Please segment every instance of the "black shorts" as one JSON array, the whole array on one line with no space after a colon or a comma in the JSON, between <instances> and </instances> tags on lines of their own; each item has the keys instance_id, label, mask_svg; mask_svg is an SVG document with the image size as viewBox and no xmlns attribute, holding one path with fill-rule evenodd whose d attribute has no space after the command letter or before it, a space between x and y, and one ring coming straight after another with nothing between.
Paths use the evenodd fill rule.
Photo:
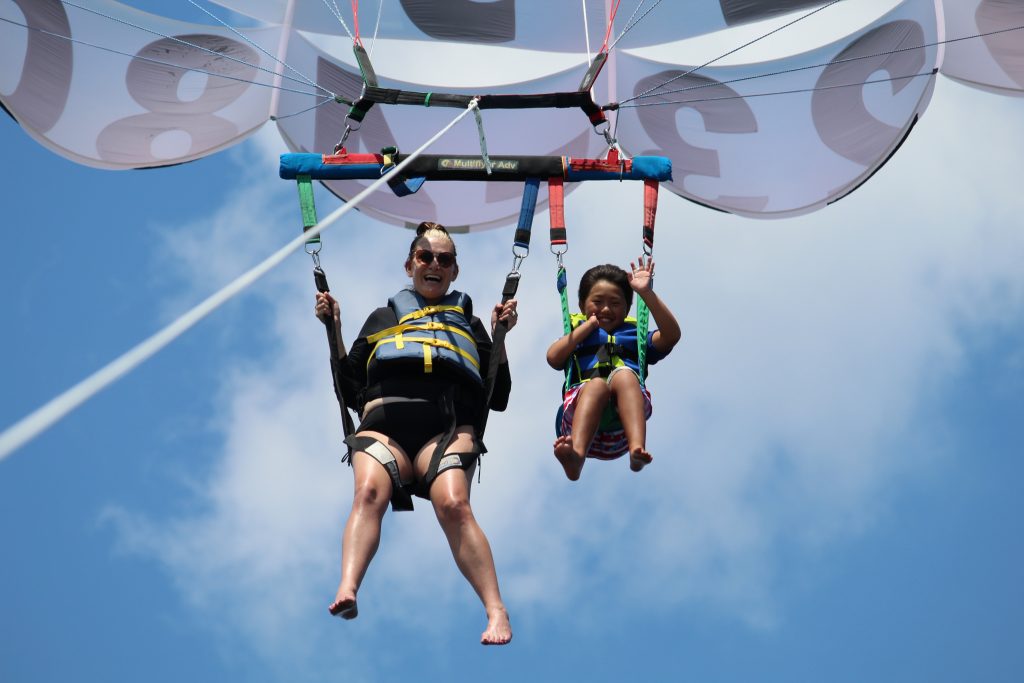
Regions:
<instances>
[{"instance_id":1,"label":"black shorts","mask_svg":"<svg viewBox=\"0 0 1024 683\"><path fill-rule=\"evenodd\" d=\"M396 442L406 454L411 463L426 444L436 437L443 435L449 430L452 418L446 412L440 402L420 400L398 401L384 399L385 403L371 410L363 419L356 432L375 431L386 435ZM455 409L455 426L473 425L473 411L462 409L456 402Z\"/></svg>"}]
</instances>

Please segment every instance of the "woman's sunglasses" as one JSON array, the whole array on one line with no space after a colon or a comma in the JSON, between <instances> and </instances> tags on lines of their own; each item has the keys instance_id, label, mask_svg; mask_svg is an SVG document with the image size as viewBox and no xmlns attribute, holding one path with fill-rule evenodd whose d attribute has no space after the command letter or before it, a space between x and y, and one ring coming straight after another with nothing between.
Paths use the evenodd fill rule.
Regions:
<instances>
[{"instance_id":1,"label":"woman's sunglasses","mask_svg":"<svg viewBox=\"0 0 1024 683\"><path fill-rule=\"evenodd\" d=\"M456 262L455 254L448 252L443 252L435 253L426 249L419 249L414 252L414 258L420 263L424 265L430 265L436 258L438 265L442 268L448 268L453 266Z\"/></svg>"}]
</instances>

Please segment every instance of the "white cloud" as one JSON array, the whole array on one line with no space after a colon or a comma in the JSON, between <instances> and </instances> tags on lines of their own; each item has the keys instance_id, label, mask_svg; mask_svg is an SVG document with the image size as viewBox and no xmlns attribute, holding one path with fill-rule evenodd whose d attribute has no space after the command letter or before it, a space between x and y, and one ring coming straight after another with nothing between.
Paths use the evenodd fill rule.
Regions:
<instances>
[{"instance_id":1,"label":"white cloud","mask_svg":"<svg viewBox=\"0 0 1024 683\"><path fill-rule=\"evenodd\" d=\"M899 154L863 188L828 210L785 222L754 222L709 212L667 195L660 206L656 245L658 288L684 325L684 342L651 372L656 408L648 433L655 464L636 476L622 463L588 462L579 484L569 484L550 453L560 377L543 362L543 350L560 332L559 307L540 214L532 254L524 266L520 325L509 338L515 385L510 411L490 419L481 485L474 485L474 508L494 547L504 595L513 613L595 614L590 597L599 591L643 613L697 600L756 626L770 626L786 612L773 596L783 544L812 554L884 518L887 492L930 464L928 448L942 448L928 418L932 397L958 375L965 352L963 334L1021 320L1024 289L1019 154L1024 142L1020 130L982 150L968 131L1004 129L1020 105L940 82L931 109ZM197 609L216 611L253 638L254 649L281 659L294 647L318 650L323 612L337 580L338 538L351 498L350 473L337 463L339 424L327 373L323 334L312 316L312 285L306 265L295 260L275 273L273 286L257 290L266 310L256 322L272 326L273 353L225 360L222 461L199 493L199 510L176 520L141 520L119 512L127 542L162 559ZM455 568L428 505L420 501L416 514L387 515L382 546L364 585L360 620L341 626L350 637L331 644L329 659L347 657L356 670L370 666L367 643L416 632L427 622L443 634L453 613L483 613ZM325 236L324 264L342 301L346 338L353 339L363 317L405 281L400 265L410 234L356 217ZM279 222L290 205L269 182L251 179L207 227L187 226L170 255L201 292L209 288L224 245L242 243L238 262L253 262L281 232ZM568 198L570 280L598 261L625 262L638 251L640 200L637 187L595 183ZM479 308L496 298L510 261L508 231L462 236L460 287L474 294Z\"/></svg>"}]
</instances>

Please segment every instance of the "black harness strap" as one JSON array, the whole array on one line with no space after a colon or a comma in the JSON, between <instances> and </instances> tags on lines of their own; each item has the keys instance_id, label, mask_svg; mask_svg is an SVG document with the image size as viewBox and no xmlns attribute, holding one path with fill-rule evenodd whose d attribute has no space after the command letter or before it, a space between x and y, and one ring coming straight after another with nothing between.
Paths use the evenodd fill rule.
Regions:
<instances>
[{"instance_id":1,"label":"black harness strap","mask_svg":"<svg viewBox=\"0 0 1024 683\"><path fill-rule=\"evenodd\" d=\"M453 442L458 425L455 408L456 386L448 386L438 398L442 412L448 423L448 428L439 440L433 452L424 477L420 486L419 492L429 498L429 489L439 473L454 466L454 461L448 460L454 454L445 454L446 449ZM479 436L474 439L474 450L471 454L475 457L479 457L486 450ZM478 430L477 434L482 436L482 431ZM484 416L488 412L485 407Z\"/></svg>"},{"instance_id":2,"label":"black harness strap","mask_svg":"<svg viewBox=\"0 0 1024 683\"><path fill-rule=\"evenodd\" d=\"M539 188L540 178L528 178L525 184L519 219L514 237L513 250L514 257L513 268L506 278L502 291L502 305L515 297L521 277L518 268L529 252L529 245ZM499 320L495 327L487 374L484 380L484 409L477 428L477 433L482 439L490 410L490 404L505 347L505 338L509 330L507 322Z\"/></svg>"},{"instance_id":3,"label":"black harness strap","mask_svg":"<svg viewBox=\"0 0 1024 683\"><path fill-rule=\"evenodd\" d=\"M324 321L330 350L330 360L332 379L335 393L340 409L343 426L343 433L346 439L354 433L354 424L345 402L341 388L341 380L340 367L341 361L337 345L337 331L334 324L333 314ZM318 264L313 270L317 291L324 293L329 292L329 288L325 273ZM352 452L350 448L342 460L348 462Z\"/></svg>"},{"instance_id":4,"label":"black harness strap","mask_svg":"<svg viewBox=\"0 0 1024 683\"><path fill-rule=\"evenodd\" d=\"M607 59L607 50L602 50L593 61L583 78L577 91L534 94L494 94L472 95L410 91L380 87L369 56L361 44L357 42L353 49L363 80L363 92L350 109L347 118L358 123L362 121L374 104L456 107L465 109L475 98L479 109L580 108L594 127L608 122L603 110L595 101L591 91L595 81Z\"/></svg>"},{"instance_id":5,"label":"black harness strap","mask_svg":"<svg viewBox=\"0 0 1024 683\"><path fill-rule=\"evenodd\" d=\"M390 448L375 438L366 436L348 435L344 441L350 450L350 454L359 451L364 452L384 466L391 480L392 486L391 505L393 511L410 511L414 509L412 499L409 490L410 484L401 481L400 475L396 459Z\"/></svg>"}]
</instances>

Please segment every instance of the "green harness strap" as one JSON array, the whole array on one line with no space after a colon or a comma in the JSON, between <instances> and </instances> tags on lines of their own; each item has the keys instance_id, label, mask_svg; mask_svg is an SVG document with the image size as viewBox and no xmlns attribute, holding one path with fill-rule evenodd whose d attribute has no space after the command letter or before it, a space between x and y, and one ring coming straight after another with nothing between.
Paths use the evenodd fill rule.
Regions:
<instances>
[{"instance_id":1,"label":"green harness strap","mask_svg":"<svg viewBox=\"0 0 1024 683\"><path fill-rule=\"evenodd\" d=\"M297 182L302 219L304 232L308 231L317 224L317 216L315 206L311 176L307 174L297 175ZM320 245L321 241L318 234L306 241L306 245Z\"/></svg>"},{"instance_id":2,"label":"green harness strap","mask_svg":"<svg viewBox=\"0 0 1024 683\"><path fill-rule=\"evenodd\" d=\"M560 295L563 324L563 332L566 336L572 332L572 328L567 291L567 274L563 265L559 264L556 279L556 285ZM565 370L565 378L563 390L563 394L569 390L570 386L571 366L567 362Z\"/></svg>"},{"instance_id":3,"label":"green harness strap","mask_svg":"<svg viewBox=\"0 0 1024 683\"><path fill-rule=\"evenodd\" d=\"M342 418L343 433L346 438L354 433L354 425L342 394L339 370L340 359L337 347L337 332L332 317L325 324L330 354L332 379ZM304 232L307 232L318 223L313 194L311 175L298 175L297 180L300 207ZM314 263L314 281L319 292L329 292L329 287L326 276L319 263L319 253L322 242L318 234L306 240L307 252L312 256ZM347 461L351 456L351 446L342 460Z\"/></svg>"}]
</instances>

